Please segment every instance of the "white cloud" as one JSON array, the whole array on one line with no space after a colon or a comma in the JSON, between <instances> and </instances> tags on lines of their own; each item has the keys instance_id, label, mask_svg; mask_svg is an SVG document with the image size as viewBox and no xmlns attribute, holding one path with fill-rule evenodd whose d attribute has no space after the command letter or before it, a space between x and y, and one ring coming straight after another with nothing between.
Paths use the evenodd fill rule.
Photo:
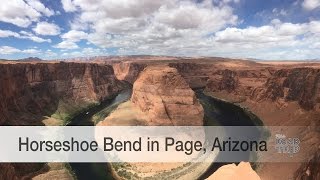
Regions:
<instances>
[{"instance_id":1,"label":"white cloud","mask_svg":"<svg viewBox=\"0 0 320 180\"><path fill-rule=\"evenodd\" d=\"M60 34L60 27L55 24L46 22L40 22L38 23L37 23L36 27L33 28L33 31L38 34L41 35L48 35L52 36Z\"/></svg>"},{"instance_id":2,"label":"white cloud","mask_svg":"<svg viewBox=\"0 0 320 180\"><path fill-rule=\"evenodd\" d=\"M274 8L272 11L272 13L276 16L286 16L288 13L286 10L282 9L279 10L278 8Z\"/></svg>"},{"instance_id":3,"label":"white cloud","mask_svg":"<svg viewBox=\"0 0 320 180\"><path fill-rule=\"evenodd\" d=\"M320 34L320 21L312 21L308 24L310 24L310 30L311 32L316 34Z\"/></svg>"},{"instance_id":4,"label":"white cloud","mask_svg":"<svg viewBox=\"0 0 320 180\"><path fill-rule=\"evenodd\" d=\"M80 51L66 52L62 54L62 56L73 57L86 57L93 56L106 55L107 53L103 50L99 48L94 48L88 47L90 48L84 48Z\"/></svg>"},{"instance_id":5,"label":"white cloud","mask_svg":"<svg viewBox=\"0 0 320 180\"><path fill-rule=\"evenodd\" d=\"M155 14L157 21L161 23L165 24L176 29L193 29L204 30L210 32L219 30L227 24L235 24L237 20L237 16L233 15L232 10L229 6L215 7L211 5L206 6L202 7L195 4L191 2L184 2L182 1L172 7L164 6L160 8L158 13Z\"/></svg>"},{"instance_id":6,"label":"white cloud","mask_svg":"<svg viewBox=\"0 0 320 180\"><path fill-rule=\"evenodd\" d=\"M136 33L129 35L122 35L115 37L110 35L105 37L98 34L89 36L89 41L102 47L119 47L118 55L135 54L170 55L193 56L212 56L235 57L247 57L265 59L307 59L319 57L320 53L317 49L320 41L320 21L312 21L308 23L295 24L291 23L284 23L279 20L273 20L271 23L260 27L235 28L230 27L219 31L210 36L205 37L201 37L192 34L190 30L178 30L168 28L164 25L156 25L143 31L145 33ZM186 36L186 33L191 36Z\"/></svg>"},{"instance_id":7,"label":"white cloud","mask_svg":"<svg viewBox=\"0 0 320 180\"><path fill-rule=\"evenodd\" d=\"M138 18L127 18L117 19L103 18L105 19L96 21L92 27L94 28L96 32L106 33L123 34L132 32L136 31L140 31L146 28L147 23L144 19Z\"/></svg>"},{"instance_id":8,"label":"white cloud","mask_svg":"<svg viewBox=\"0 0 320 180\"><path fill-rule=\"evenodd\" d=\"M24 39L28 39L33 41L36 42L40 43L45 42L51 43L51 39L44 39L40 37L36 36L32 33L24 31L20 31L20 38Z\"/></svg>"},{"instance_id":9,"label":"white cloud","mask_svg":"<svg viewBox=\"0 0 320 180\"><path fill-rule=\"evenodd\" d=\"M265 59L307 59L319 57L320 53L317 53L316 45L320 40L320 32L317 26L318 24L320 28L320 21L314 21L307 23L296 24L288 23L283 23L278 20L274 20L271 24L259 27L249 27L241 29L239 28L228 28L218 32L212 37L211 42L218 54L219 53L223 52L225 57L227 55L231 56L233 55L237 57L249 57Z\"/></svg>"},{"instance_id":10,"label":"white cloud","mask_svg":"<svg viewBox=\"0 0 320 180\"><path fill-rule=\"evenodd\" d=\"M50 58L58 56L58 54L49 49L44 53L45 57L49 57Z\"/></svg>"},{"instance_id":11,"label":"white cloud","mask_svg":"<svg viewBox=\"0 0 320 180\"><path fill-rule=\"evenodd\" d=\"M103 34L95 33L91 33L90 35L89 33L88 39L89 43L90 43L94 44L100 47L112 47L112 41L111 42L112 38L111 35L107 35L102 33ZM114 44L116 42L114 41L113 41Z\"/></svg>"},{"instance_id":12,"label":"white cloud","mask_svg":"<svg viewBox=\"0 0 320 180\"><path fill-rule=\"evenodd\" d=\"M36 49L27 49L20 52L22 52L28 54L37 54L41 52L40 50Z\"/></svg>"},{"instance_id":13,"label":"white cloud","mask_svg":"<svg viewBox=\"0 0 320 180\"><path fill-rule=\"evenodd\" d=\"M89 28L89 24L80 20L79 18L75 18L75 19L69 22L69 25L72 30L88 30Z\"/></svg>"},{"instance_id":14,"label":"white cloud","mask_svg":"<svg viewBox=\"0 0 320 180\"><path fill-rule=\"evenodd\" d=\"M63 9L67 12L72 12L76 11L76 8L72 1L73 0L61 0L62 6L63 4Z\"/></svg>"},{"instance_id":15,"label":"white cloud","mask_svg":"<svg viewBox=\"0 0 320 180\"><path fill-rule=\"evenodd\" d=\"M0 30L0 38L13 37L21 39L28 39L33 41L36 42L40 43L45 42L49 42L50 44L51 40L49 39L45 39L38 37L31 33L24 31L20 31L20 33L15 32L7 30Z\"/></svg>"},{"instance_id":16,"label":"white cloud","mask_svg":"<svg viewBox=\"0 0 320 180\"><path fill-rule=\"evenodd\" d=\"M310 22L296 23L283 22L279 21L291 16L295 7L301 9L301 5L306 10L310 11L320 7L320 0L300 0L294 8L276 8L270 11L261 14L268 22L261 26L240 28L235 25L242 22L234 12L233 6L237 6L238 0L205 0L201 1L191 0L60 0L65 12L73 12L74 18L69 20L70 30L60 36L62 29L57 24L46 22L46 18L60 13L45 6L40 0L8 0L1 2L0 11L0 21L10 23L30 30L23 29L18 32L0 29L0 38L13 38L26 39L36 42L51 42L51 39L47 39L41 36L55 36L59 34L62 41L52 47L58 48L68 56L76 56L99 55L106 53L105 48L113 48L118 49L118 54L134 54L175 55L192 56L196 55L203 56L219 56L269 58L301 58L320 57L318 51L320 39L320 21L310 19ZM7 46L1 46L0 54L26 53L41 53L39 49L35 48L23 49ZM86 48L80 49L77 43L82 40L87 40L87 44L97 46L97 48ZM43 56L57 56L56 52L44 51ZM34 24L31 29L30 24Z\"/></svg>"},{"instance_id":17,"label":"white cloud","mask_svg":"<svg viewBox=\"0 0 320 180\"><path fill-rule=\"evenodd\" d=\"M282 23L278 20L275 24L275 20L273 20L270 25L267 25L259 27L250 27L242 29L236 28L227 28L224 30L220 31L215 34L214 40L218 42L231 43L252 43L250 42L257 43L285 43L283 44L289 43L293 41L296 41L296 37L304 34L311 31L312 27L311 23L309 24L304 23L302 24ZM274 44L277 45L279 44Z\"/></svg>"},{"instance_id":18,"label":"white cloud","mask_svg":"<svg viewBox=\"0 0 320 180\"><path fill-rule=\"evenodd\" d=\"M0 30L0 38L8 37L12 36L13 37L20 37L20 35L18 33L7 30Z\"/></svg>"},{"instance_id":19,"label":"white cloud","mask_svg":"<svg viewBox=\"0 0 320 180\"><path fill-rule=\"evenodd\" d=\"M5 1L1 1L0 12L0 21L13 24L22 27L28 27L33 22L38 21L42 14L46 16L50 16L53 15L53 11L45 7L40 1L34 0L30 0L26 1L22 0L13 0L11 1L7 0Z\"/></svg>"},{"instance_id":20,"label":"white cloud","mask_svg":"<svg viewBox=\"0 0 320 180\"><path fill-rule=\"evenodd\" d=\"M156 11L162 6L171 4L170 0L156 0L158 1L150 0L103 0L99 1L85 0L74 0L72 5L76 6L84 12L95 12L98 14L103 14L104 17L108 17L114 19L119 19L123 18L132 17L137 18L142 16L149 15Z\"/></svg>"},{"instance_id":21,"label":"white cloud","mask_svg":"<svg viewBox=\"0 0 320 180\"><path fill-rule=\"evenodd\" d=\"M5 54L6 55L15 53L20 52L20 50L13 47L7 46L0 46L0 54Z\"/></svg>"},{"instance_id":22,"label":"white cloud","mask_svg":"<svg viewBox=\"0 0 320 180\"><path fill-rule=\"evenodd\" d=\"M233 15L232 10L227 4L220 7L216 7L206 1L201 4L196 4L195 2L172 0L161 0L157 1L147 0L133 0L129 1L123 0L118 1L112 0L105 0L104 3L91 5L85 0L80 1L75 1L83 11L80 17L83 21L88 22L93 24L92 27L96 32L113 33L119 34L124 33L128 33L136 31L140 31L142 34L144 29L149 28L158 24L163 24L167 26L167 28L173 28L177 30L182 29L192 29L196 31L216 31L228 24L234 24L237 20L237 16Z\"/></svg>"},{"instance_id":23,"label":"white cloud","mask_svg":"<svg viewBox=\"0 0 320 180\"><path fill-rule=\"evenodd\" d=\"M33 54L37 54L41 52L40 50L32 48L33 49L29 49L21 50L14 47L8 46L0 46L0 54L7 55L13 54L16 53Z\"/></svg>"},{"instance_id":24,"label":"white cloud","mask_svg":"<svg viewBox=\"0 0 320 180\"><path fill-rule=\"evenodd\" d=\"M62 41L62 42L54 46L55 48L66 49L75 49L79 48L77 44L71 41Z\"/></svg>"},{"instance_id":25,"label":"white cloud","mask_svg":"<svg viewBox=\"0 0 320 180\"><path fill-rule=\"evenodd\" d=\"M33 8L37 11L43 13L44 15L49 17L55 14L53 10L49 9L48 8L44 6L45 5L41 3L40 0L26 0L27 3Z\"/></svg>"},{"instance_id":26,"label":"white cloud","mask_svg":"<svg viewBox=\"0 0 320 180\"><path fill-rule=\"evenodd\" d=\"M223 3L232 3L230 2L238 3L241 1L239 0L222 0ZM218 1L220 0L216 0L214 1Z\"/></svg>"},{"instance_id":27,"label":"white cloud","mask_svg":"<svg viewBox=\"0 0 320 180\"><path fill-rule=\"evenodd\" d=\"M66 39L73 42L77 42L83 39L86 39L88 35L88 34L82 31L72 30L66 33L61 36L64 39Z\"/></svg>"},{"instance_id":28,"label":"white cloud","mask_svg":"<svg viewBox=\"0 0 320 180\"><path fill-rule=\"evenodd\" d=\"M89 32L87 38L89 42L102 48L115 47L124 49L124 51L131 48L135 49L140 48L150 52L152 48L157 49L168 49L169 47L163 47L164 44L170 46L189 44L195 40L200 40L206 36L224 28L229 25L236 25L238 17L233 14L233 10L228 3L236 3L239 1L231 1L219 3L219 5L215 5L209 0L205 0L200 3L193 1L167 0L104 0L100 1L80 0L72 0L71 3L79 13L71 22L71 28L74 30L85 30ZM64 38L64 40L73 41L67 38Z\"/></svg>"},{"instance_id":29,"label":"white cloud","mask_svg":"<svg viewBox=\"0 0 320 180\"><path fill-rule=\"evenodd\" d=\"M55 48L66 49L75 49L79 48L76 42L79 42L81 40L86 39L88 38L88 34L82 31L72 30L68 32L60 36L64 40L58 44L54 46Z\"/></svg>"},{"instance_id":30,"label":"white cloud","mask_svg":"<svg viewBox=\"0 0 320 180\"><path fill-rule=\"evenodd\" d=\"M305 8L307 10L312 10L317 8L320 7L320 0L304 0L302 3L303 8Z\"/></svg>"},{"instance_id":31,"label":"white cloud","mask_svg":"<svg viewBox=\"0 0 320 180\"><path fill-rule=\"evenodd\" d=\"M26 39L29 39L35 42L42 43L42 42L46 42L51 43L51 40L49 39L45 39L32 35L34 36L25 36Z\"/></svg>"}]
</instances>

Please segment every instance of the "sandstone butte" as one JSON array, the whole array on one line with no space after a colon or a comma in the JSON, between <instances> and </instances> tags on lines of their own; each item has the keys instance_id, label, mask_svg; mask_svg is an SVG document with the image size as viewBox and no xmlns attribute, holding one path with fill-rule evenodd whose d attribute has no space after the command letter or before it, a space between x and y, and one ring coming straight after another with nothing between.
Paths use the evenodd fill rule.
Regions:
<instances>
[{"instance_id":1,"label":"sandstone butte","mask_svg":"<svg viewBox=\"0 0 320 180\"><path fill-rule=\"evenodd\" d=\"M246 162L241 162L238 166L234 164L231 164L225 165L221 167L208 178L207 180L236 180L234 179L241 180L260 180L260 178L255 171L251 168L250 163Z\"/></svg>"},{"instance_id":2,"label":"sandstone butte","mask_svg":"<svg viewBox=\"0 0 320 180\"><path fill-rule=\"evenodd\" d=\"M147 116L149 125L173 125L177 126L190 125L198 126L203 124L204 111L201 105L197 99L193 90L189 86L182 76L178 73L177 69L163 65L159 65L155 66L148 66L142 71L133 86L133 91L131 99L134 105L138 106L142 112L145 112Z\"/></svg>"}]
</instances>

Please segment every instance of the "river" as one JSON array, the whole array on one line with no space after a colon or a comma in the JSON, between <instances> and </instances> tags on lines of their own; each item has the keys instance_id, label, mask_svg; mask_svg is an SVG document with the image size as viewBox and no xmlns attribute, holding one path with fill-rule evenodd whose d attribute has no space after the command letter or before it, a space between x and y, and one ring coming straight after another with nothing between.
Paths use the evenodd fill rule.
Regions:
<instances>
[{"instance_id":1,"label":"river","mask_svg":"<svg viewBox=\"0 0 320 180\"><path fill-rule=\"evenodd\" d=\"M262 121L258 117L252 113L236 105L205 95L202 90L196 90L196 95L202 105L204 109L205 115L204 119L205 125L210 126L259 126L263 125ZM94 115L107 108L111 108L113 109L117 107L117 105L130 99L132 91L131 89L120 92L115 98L114 98L101 103L101 104L91 108L87 111L83 112L72 119L68 126L91 126L95 124L90 120ZM93 179L97 180L108 179L114 179L111 172L110 164L106 163L70 163L71 168L78 180L84 180ZM199 179L204 179L208 177L220 167L227 163L213 163L203 174ZM242 157L236 163L242 160L244 161L249 159L250 153L245 153L240 156ZM257 131L253 131L252 134L254 136L261 136L261 132L257 128ZM227 154L219 153L217 159L222 158L229 155ZM226 132L227 135L232 136L232 132Z\"/></svg>"},{"instance_id":2,"label":"river","mask_svg":"<svg viewBox=\"0 0 320 180\"><path fill-rule=\"evenodd\" d=\"M107 108L113 108L109 110L111 111L117 107L117 105L130 99L132 91L133 90L129 89L121 92L114 98L105 101L100 104L89 109L79 114L73 118L67 126L94 126L94 122L92 121L91 120L92 116ZM99 180L114 179L112 173L112 171L110 167L110 164L106 163L69 163L71 168L75 175L78 180L91 180L89 179Z\"/></svg>"}]
</instances>

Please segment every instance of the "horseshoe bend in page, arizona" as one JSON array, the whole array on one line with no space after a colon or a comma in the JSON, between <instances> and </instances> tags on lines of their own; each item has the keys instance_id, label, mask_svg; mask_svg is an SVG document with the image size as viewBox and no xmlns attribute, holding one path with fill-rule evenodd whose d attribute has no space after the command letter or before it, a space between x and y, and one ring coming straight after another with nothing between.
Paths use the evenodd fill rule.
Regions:
<instances>
[{"instance_id":1,"label":"horseshoe bend in page, arizona","mask_svg":"<svg viewBox=\"0 0 320 180\"><path fill-rule=\"evenodd\" d=\"M160 180L164 179L201 180L320 180L320 0L267 0L47 0L9 0L1 2L0 9L0 180L18 180L22 179L49 180L128 180Z\"/></svg>"}]
</instances>

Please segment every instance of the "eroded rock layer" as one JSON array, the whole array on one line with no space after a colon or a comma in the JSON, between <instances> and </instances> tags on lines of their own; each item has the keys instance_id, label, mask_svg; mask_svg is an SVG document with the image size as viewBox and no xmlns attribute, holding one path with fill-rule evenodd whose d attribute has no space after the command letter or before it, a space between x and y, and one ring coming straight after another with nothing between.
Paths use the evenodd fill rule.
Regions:
<instances>
[{"instance_id":1,"label":"eroded rock layer","mask_svg":"<svg viewBox=\"0 0 320 180\"><path fill-rule=\"evenodd\" d=\"M61 120L68 117L93 103L97 103L113 96L122 88L121 82L115 78L112 66L108 65L93 64L87 63L22 63L12 64L0 64L0 125L42 125L43 116L56 116ZM28 179L44 168L44 164L36 163L12 164L13 163L0 164L0 179Z\"/></svg>"},{"instance_id":2,"label":"eroded rock layer","mask_svg":"<svg viewBox=\"0 0 320 180\"><path fill-rule=\"evenodd\" d=\"M318 151L320 135L318 130L310 130L319 126L320 106L320 93L319 88L320 64L316 62L315 63L295 62L263 62L259 63L252 61L218 59L212 58L203 58L201 59L174 61L167 61L162 63L178 70L179 74L184 78L191 88L204 88L206 94L235 103L247 108L263 120L263 123L268 126L287 126L286 130L290 131L290 126L301 126L302 128L298 131L293 133L301 135L302 143L309 149L305 149L299 153L307 159L313 156ZM313 162L307 166L300 163L282 163L280 169L278 164L268 163L261 163L263 167L256 171L262 179L293 179L296 171L296 177L317 177L314 172L317 167ZM141 62L133 62L131 63L141 64ZM300 167L300 171L296 170Z\"/></svg>"},{"instance_id":3,"label":"eroded rock layer","mask_svg":"<svg viewBox=\"0 0 320 180\"><path fill-rule=\"evenodd\" d=\"M149 125L155 125L203 125L203 118L204 114L203 109L199 102L196 98L195 94L175 68L173 68L166 66L149 66L143 71L133 85L133 93L131 99L132 102L139 107L142 111L146 113L149 119Z\"/></svg>"},{"instance_id":4,"label":"eroded rock layer","mask_svg":"<svg viewBox=\"0 0 320 180\"><path fill-rule=\"evenodd\" d=\"M115 73L116 77L120 80L123 80L128 82L132 84L134 83L138 76L141 71L145 68L146 64L140 63L124 62L121 62L113 64L113 66Z\"/></svg>"},{"instance_id":5,"label":"eroded rock layer","mask_svg":"<svg viewBox=\"0 0 320 180\"><path fill-rule=\"evenodd\" d=\"M0 124L15 125L23 125L38 124L42 115L56 115L62 119L72 114L89 105L106 99L116 94L121 88L121 82L115 78L114 72L112 66L106 65L83 63L38 63L34 64L28 63L20 63L18 64L0 64Z\"/></svg>"},{"instance_id":6,"label":"eroded rock layer","mask_svg":"<svg viewBox=\"0 0 320 180\"><path fill-rule=\"evenodd\" d=\"M320 103L320 69L306 68L294 68L292 69L284 69L276 70L267 75L261 74L262 70L258 73L252 70L242 71L237 71L225 70L221 71L215 75L211 76L206 87L206 90L212 92L226 91L229 93L251 99L257 101L268 100L275 101L279 100L283 102L297 102L302 109L309 110L314 109L316 105Z\"/></svg>"},{"instance_id":7,"label":"eroded rock layer","mask_svg":"<svg viewBox=\"0 0 320 180\"><path fill-rule=\"evenodd\" d=\"M51 63L37 62L0 64L0 125L22 125L39 124L43 115L53 115L57 114L63 117L91 104L112 96L121 88L121 84L115 77L111 65L103 65L102 63L112 64L118 79L127 81L133 84L135 81L132 102L147 114L149 119L148 123L155 125L163 124L168 125L202 125L203 111L190 88L205 88L207 93L216 97L240 104L248 108L262 119L265 125L274 126L308 126L297 133L304 135L301 142L306 144L308 148L307 152L298 152L307 158L312 158L318 161L319 131L309 130L319 126L320 107L319 74L320 65L316 63L300 63L288 64L258 63L251 61L230 60L218 58L174 60L157 62L152 61L131 61L129 57L123 62L118 61L111 63L104 58L96 60L97 64L89 63ZM278 164L264 164L257 171L261 179L293 179L293 174L298 179L319 178L318 165L314 160L307 163L282 163L280 169ZM29 177L30 172L36 172L42 167L25 165L7 164L0 164L0 179L20 179L24 177ZM149 67L143 72L145 65L166 64L167 66L155 68Z\"/></svg>"}]
</instances>

